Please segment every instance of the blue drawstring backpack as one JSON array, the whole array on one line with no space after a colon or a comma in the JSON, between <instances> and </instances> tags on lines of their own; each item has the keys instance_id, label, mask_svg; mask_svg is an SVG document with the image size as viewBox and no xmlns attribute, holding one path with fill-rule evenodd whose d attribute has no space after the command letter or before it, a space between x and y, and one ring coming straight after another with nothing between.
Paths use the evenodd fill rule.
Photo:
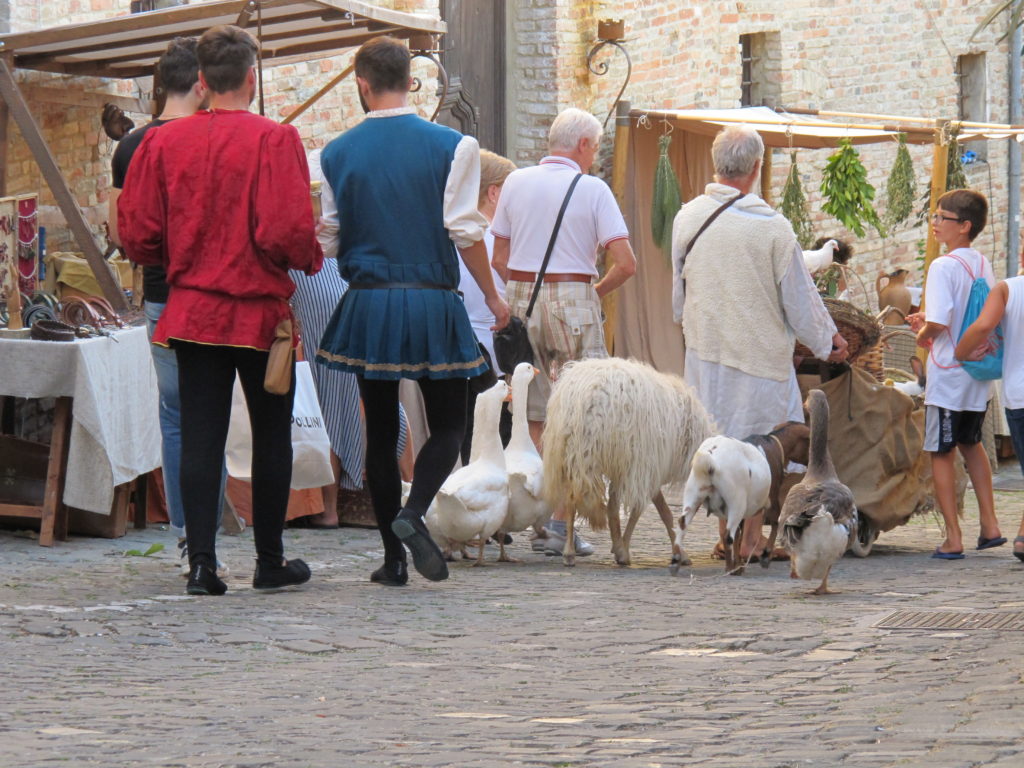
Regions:
<instances>
[{"instance_id":1,"label":"blue drawstring backpack","mask_svg":"<svg viewBox=\"0 0 1024 768\"><path fill-rule=\"evenodd\" d=\"M995 349L979 361L964 361L961 366L974 379L984 381L994 380L1002 377L1003 355L1004 341L1001 327L997 327L989 339ZM977 320L991 290L983 275L975 276L969 266L961 257L952 253L948 255L954 258L966 269L972 280L964 317L959 336L957 340L959 342L967 328Z\"/></svg>"}]
</instances>

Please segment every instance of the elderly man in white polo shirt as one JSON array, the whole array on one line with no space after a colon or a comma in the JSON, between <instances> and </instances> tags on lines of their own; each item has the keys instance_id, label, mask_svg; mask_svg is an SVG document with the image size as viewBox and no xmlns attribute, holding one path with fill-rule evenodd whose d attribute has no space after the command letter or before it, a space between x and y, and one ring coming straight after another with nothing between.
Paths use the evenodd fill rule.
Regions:
<instances>
[{"instance_id":1,"label":"elderly man in white polo shirt","mask_svg":"<svg viewBox=\"0 0 1024 768\"><path fill-rule=\"evenodd\" d=\"M615 199L606 182L587 174L596 157L603 128L595 116L571 107L556 116L549 133L549 154L536 166L512 172L505 182L491 229L495 238L493 266L507 283L507 299L513 314L523 319L561 205L575 176L583 174L569 200L528 328L537 367L541 371L530 387L528 409L531 435L539 448L551 386L561 365L572 360L607 356L602 325L601 299L629 279L636 272L636 260L628 239L629 233ZM548 538L535 540L533 548L560 555L564 545L564 510L559 509L548 527ZM606 272L600 280L596 264L599 247L606 249ZM593 548L577 536L575 542L577 555L592 554Z\"/></svg>"}]
</instances>

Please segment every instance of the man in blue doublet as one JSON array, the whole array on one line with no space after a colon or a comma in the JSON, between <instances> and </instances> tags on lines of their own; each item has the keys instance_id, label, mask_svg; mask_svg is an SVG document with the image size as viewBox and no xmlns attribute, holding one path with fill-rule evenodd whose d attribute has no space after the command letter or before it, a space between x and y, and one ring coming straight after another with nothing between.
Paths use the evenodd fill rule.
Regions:
<instances>
[{"instance_id":1,"label":"man in blue doublet","mask_svg":"<svg viewBox=\"0 0 1024 768\"><path fill-rule=\"evenodd\" d=\"M459 256L481 289L499 330L508 322L509 308L496 290L482 239L487 222L477 209L479 178L479 148L475 139L422 119L406 103L411 82L408 47L392 37L378 37L361 46L355 57L356 82L369 111L364 121L327 144L321 155L321 166L336 207L325 206L324 216L338 226L338 268L350 287L332 316L317 351L316 362L357 375L367 424L366 477L385 551L385 564L370 576L377 583L399 587L408 581L404 543L412 553L415 569L430 580L444 580L449 573L440 550L430 537L422 517L456 462L464 431L468 379L487 370L459 293ZM416 379L423 397L430 434L417 457L410 497L402 508L400 475L395 454L398 437L398 386L401 378Z\"/></svg>"}]
</instances>

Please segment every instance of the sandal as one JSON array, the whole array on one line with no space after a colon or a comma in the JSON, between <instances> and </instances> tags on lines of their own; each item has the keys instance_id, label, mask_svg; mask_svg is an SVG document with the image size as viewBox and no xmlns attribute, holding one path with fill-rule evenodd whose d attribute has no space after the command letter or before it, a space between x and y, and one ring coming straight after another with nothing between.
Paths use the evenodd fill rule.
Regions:
<instances>
[{"instance_id":1,"label":"sandal","mask_svg":"<svg viewBox=\"0 0 1024 768\"><path fill-rule=\"evenodd\" d=\"M1013 540L1014 548L1013 553L1016 558L1024 563L1024 536L1018 536ZM1022 545L1022 549L1018 550L1018 545Z\"/></svg>"}]
</instances>

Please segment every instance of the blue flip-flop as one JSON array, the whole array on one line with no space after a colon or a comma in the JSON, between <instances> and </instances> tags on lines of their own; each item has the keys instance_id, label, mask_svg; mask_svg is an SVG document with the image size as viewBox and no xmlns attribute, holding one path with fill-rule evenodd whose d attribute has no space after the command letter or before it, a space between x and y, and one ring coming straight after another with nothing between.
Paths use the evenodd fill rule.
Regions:
<instances>
[{"instance_id":1,"label":"blue flip-flop","mask_svg":"<svg viewBox=\"0 0 1024 768\"><path fill-rule=\"evenodd\" d=\"M958 560L966 558L963 552L943 552L937 547L931 556L932 559L951 560Z\"/></svg>"},{"instance_id":2,"label":"blue flip-flop","mask_svg":"<svg viewBox=\"0 0 1024 768\"><path fill-rule=\"evenodd\" d=\"M1008 542L1005 537L1001 536L989 539L979 536L977 541L977 545L976 549L979 551L1000 546Z\"/></svg>"}]
</instances>

